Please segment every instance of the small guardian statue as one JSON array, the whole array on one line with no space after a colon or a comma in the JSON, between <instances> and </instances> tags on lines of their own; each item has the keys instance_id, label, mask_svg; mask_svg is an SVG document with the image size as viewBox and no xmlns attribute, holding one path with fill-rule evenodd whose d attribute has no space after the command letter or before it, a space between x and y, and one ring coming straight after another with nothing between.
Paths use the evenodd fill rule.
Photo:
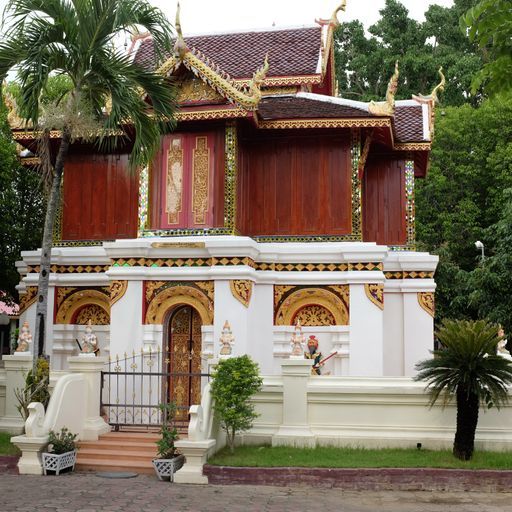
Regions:
<instances>
[{"instance_id":1,"label":"small guardian statue","mask_svg":"<svg viewBox=\"0 0 512 512\"><path fill-rule=\"evenodd\" d=\"M497 355L509 360L510 361L512 361L512 356L508 350L506 349L507 341L503 328L500 327L498 334L501 338L497 345Z\"/></svg>"},{"instance_id":2,"label":"small guardian statue","mask_svg":"<svg viewBox=\"0 0 512 512\"><path fill-rule=\"evenodd\" d=\"M303 335L302 328L300 321L297 321L290 343L292 348L290 358L293 359L304 359L304 350L305 336Z\"/></svg>"},{"instance_id":3,"label":"small guardian statue","mask_svg":"<svg viewBox=\"0 0 512 512\"><path fill-rule=\"evenodd\" d=\"M229 358L232 354L232 346L234 343L234 339L229 322L226 320L225 324L224 324L221 336L219 340L221 347L219 355L221 359Z\"/></svg>"},{"instance_id":4,"label":"small guardian statue","mask_svg":"<svg viewBox=\"0 0 512 512\"><path fill-rule=\"evenodd\" d=\"M96 335L93 333L91 320L89 320L85 328L85 333L82 337L81 350L82 354L87 355L95 355L99 351L98 346L98 341Z\"/></svg>"},{"instance_id":5,"label":"small guardian statue","mask_svg":"<svg viewBox=\"0 0 512 512\"><path fill-rule=\"evenodd\" d=\"M25 321L22 326L18 338L18 344L15 352L20 353L26 353L30 352L30 348L32 343L32 334L31 336L29 325L27 321Z\"/></svg>"},{"instance_id":6,"label":"small guardian statue","mask_svg":"<svg viewBox=\"0 0 512 512\"><path fill-rule=\"evenodd\" d=\"M315 335L310 335L307 344L307 350L304 354L305 359L312 359L314 362L312 368L312 375L321 375L322 357L322 353L318 349L319 344L318 340Z\"/></svg>"}]
</instances>

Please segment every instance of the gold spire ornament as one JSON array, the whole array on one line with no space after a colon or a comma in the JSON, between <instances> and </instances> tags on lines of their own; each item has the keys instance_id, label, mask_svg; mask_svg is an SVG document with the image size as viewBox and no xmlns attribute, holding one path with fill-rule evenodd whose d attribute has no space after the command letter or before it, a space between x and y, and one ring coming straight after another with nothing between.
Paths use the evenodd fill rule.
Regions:
<instances>
[{"instance_id":1,"label":"gold spire ornament","mask_svg":"<svg viewBox=\"0 0 512 512\"><path fill-rule=\"evenodd\" d=\"M338 19L338 13L341 11L345 12L346 10L346 6L347 0L342 0L341 4L336 8L331 17L330 22L334 27L338 27L341 24Z\"/></svg>"},{"instance_id":2,"label":"gold spire ornament","mask_svg":"<svg viewBox=\"0 0 512 512\"><path fill-rule=\"evenodd\" d=\"M369 112L374 115L379 116L394 116L395 110L395 98L398 87L399 73L399 64L398 59L395 64L395 71L388 84L385 102L377 102L371 101L369 105Z\"/></svg>"},{"instance_id":3,"label":"gold spire ornament","mask_svg":"<svg viewBox=\"0 0 512 512\"><path fill-rule=\"evenodd\" d=\"M180 18L180 4L178 1L177 6L175 22L175 25L177 36L175 44L174 49L175 54L182 58L188 50L188 48L184 40L182 30Z\"/></svg>"}]
</instances>

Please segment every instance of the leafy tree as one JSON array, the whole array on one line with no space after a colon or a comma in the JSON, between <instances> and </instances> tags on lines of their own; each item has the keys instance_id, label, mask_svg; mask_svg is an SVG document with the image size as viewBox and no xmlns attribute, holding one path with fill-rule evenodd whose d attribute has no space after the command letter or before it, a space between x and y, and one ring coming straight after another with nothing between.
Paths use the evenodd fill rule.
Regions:
<instances>
[{"instance_id":1,"label":"leafy tree","mask_svg":"<svg viewBox=\"0 0 512 512\"><path fill-rule=\"evenodd\" d=\"M39 173L34 169L21 166L17 157L16 146L12 139L12 135L7 122L6 110L3 104L0 108L0 231L2 235L0 239L0 291L7 293L1 300L11 302L17 302L17 292L15 288L19 281L19 275L15 267L15 262L19 259L20 251L36 249L41 240L45 203Z\"/></svg>"},{"instance_id":2,"label":"leafy tree","mask_svg":"<svg viewBox=\"0 0 512 512\"><path fill-rule=\"evenodd\" d=\"M457 408L457 423L452 454L462 460L471 460L474 449L474 441L480 405L500 407L509 399L507 385L512 384L512 364L506 359L496 354L497 345L500 340L497 326L483 321L448 321L444 322L437 335L443 347L433 352L433 358L419 362L416 366L418 373L415 379L427 382L431 406L443 395L446 402L455 396Z\"/></svg>"},{"instance_id":3,"label":"leafy tree","mask_svg":"<svg viewBox=\"0 0 512 512\"><path fill-rule=\"evenodd\" d=\"M219 415L222 428L226 431L228 444L232 453L234 452L235 438L236 433L250 429L253 421L258 415L254 412L254 405L248 400L261 389L262 383L258 366L249 356L245 355L220 361L214 373L211 388L212 397L214 401L214 409Z\"/></svg>"},{"instance_id":4,"label":"leafy tree","mask_svg":"<svg viewBox=\"0 0 512 512\"><path fill-rule=\"evenodd\" d=\"M471 43L458 28L458 19L470 7L475 4L477 0L456 0L452 7L447 8L432 4L425 14L426 22L420 23L409 17L408 10L397 0L386 0L386 6L380 11L381 19L369 28L369 37L359 21L344 23L335 32L336 73L339 83L340 94L344 97L365 101L380 99L384 98L389 79L392 74L395 61L399 60L401 73L397 98L410 99L413 94L428 93L438 81L437 69L443 65L449 86L443 97L443 103L449 105L460 105L468 101L473 76L480 68L482 60L476 45ZM480 98L476 96L473 101L478 102Z\"/></svg>"},{"instance_id":5,"label":"leafy tree","mask_svg":"<svg viewBox=\"0 0 512 512\"><path fill-rule=\"evenodd\" d=\"M145 0L78 0L71 2L64 0L10 0L6 9L5 33L0 45L0 80L4 80L9 71L15 68L20 86L20 115L43 133L42 142L49 147L49 129L60 129L62 134L54 165L48 151L42 151L43 163L52 183L48 199L44 229L36 315L34 365L38 354L44 350L45 326L48 306L47 302L53 226L60 198L61 180L70 145L75 140L93 132L99 134L99 140L103 146L112 148L112 134L119 130L134 138L130 161L134 167L149 161L157 150L161 134L172 130L175 107L173 90L165 77L138 65L127 55L115 47L115 40L130 30L142 28L152 35L157 58L162 58L172 47L172 34L170 24L161 11L153 7ZM41 105L40 96L45 92L49 77L54 74L67 76L73 88L53 104Z\"/></svg>"},{"instance_id":6,"label":"leafy tree","mask_svg":"<svg viewBox=\"0 0 512 512\"><path fill-rule=\"evenodd\" d=\"M476 42L483 51L486 58L484 66L475 77L473 83L473 91L478 90L483 84L487 93L494 94L501 92L510 92L512 88L512 12L510 0L481 0L465 14L461 21L463 33L467 32L471 41Z\"/></svg>"}]
</instances>

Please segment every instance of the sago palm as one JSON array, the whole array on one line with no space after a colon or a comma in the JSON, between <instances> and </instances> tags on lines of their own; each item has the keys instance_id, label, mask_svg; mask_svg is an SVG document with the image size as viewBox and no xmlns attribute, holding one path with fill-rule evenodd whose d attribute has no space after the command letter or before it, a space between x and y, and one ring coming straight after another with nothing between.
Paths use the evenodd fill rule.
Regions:
<instances>
[{"instance_id":1,"label":"sago palm","mask_svg":"<svg viewBox=\"0 0 512 512\"><path fill-rule=\"evenodd\" d=\"M497 326L481 321L445 321L437 333L442 348L433 352L433 358L419 362L416 366L418 373L414 380L427 381L431 406L441 397L447 402L454 396L456 397L457 421L453 452L456 457L463 460L471 459L474 449L474 443L480 405L499 407L507 402L509 398L507 386L512 383L512 364L506 359L496 354L497 346L500 338Z\"/></svg>"},{"instance_id":2,"label":"sago palm","mask_svg":"<svg viewBox=\"0 0 512 512\"><path fill-rule=\"evenodd\" d=\"M60 198L61 180L70 145L76 139L93 135L101 143L113 143L113 135L121 135L132 144L131 163L133 168L148 162L157 150L161 134L172 131L175 106L173 90L166 78L136 64L119 45L130 32L144 30L152 36L157 59L168 53L172 46L172 29L164 14L145 0L9 0L4 15L4 35L0 44L0 84L10 71L16 71L20 89L19 113L33 129L47 134L50 129L59 129L62 133L53 167L49 153L42 153L43 164L49 171L51 184L44 227L36 317L34 357L44 350L44 342L53 227ZM57 74L68 76L72 85L69 92L49 110L42 111L41 102L49 77Z\"/></svg>"}]
</instances>

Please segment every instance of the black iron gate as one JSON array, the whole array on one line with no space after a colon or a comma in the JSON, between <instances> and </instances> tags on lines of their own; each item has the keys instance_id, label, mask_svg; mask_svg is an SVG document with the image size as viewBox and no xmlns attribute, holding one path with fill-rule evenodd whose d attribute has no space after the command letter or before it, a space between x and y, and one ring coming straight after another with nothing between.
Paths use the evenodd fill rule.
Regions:
<instances>
[{"instance_id":1,"label":"black iron gate","mask_svg":"<svg viewBox=\"0 0 512 512\"><path fill-rule=\"evenodd\" d=\"M188 412L190 405L194 405L191 390L196 389L202 389L209 379L209 373L183 373L170 371L170 357L168 353L159 351L141 351L139 353L133 352L130 357L126 353L122 359L116 358L111 360L105 365L107 369L101 372L101 410L107 422L117 430L123 427L133 427L144 428L159 427L162 422L160 404L174 401L177 407L176 420L176 426L182 429L187 427L189 417Z\"/></svg>"}]
</instances>

